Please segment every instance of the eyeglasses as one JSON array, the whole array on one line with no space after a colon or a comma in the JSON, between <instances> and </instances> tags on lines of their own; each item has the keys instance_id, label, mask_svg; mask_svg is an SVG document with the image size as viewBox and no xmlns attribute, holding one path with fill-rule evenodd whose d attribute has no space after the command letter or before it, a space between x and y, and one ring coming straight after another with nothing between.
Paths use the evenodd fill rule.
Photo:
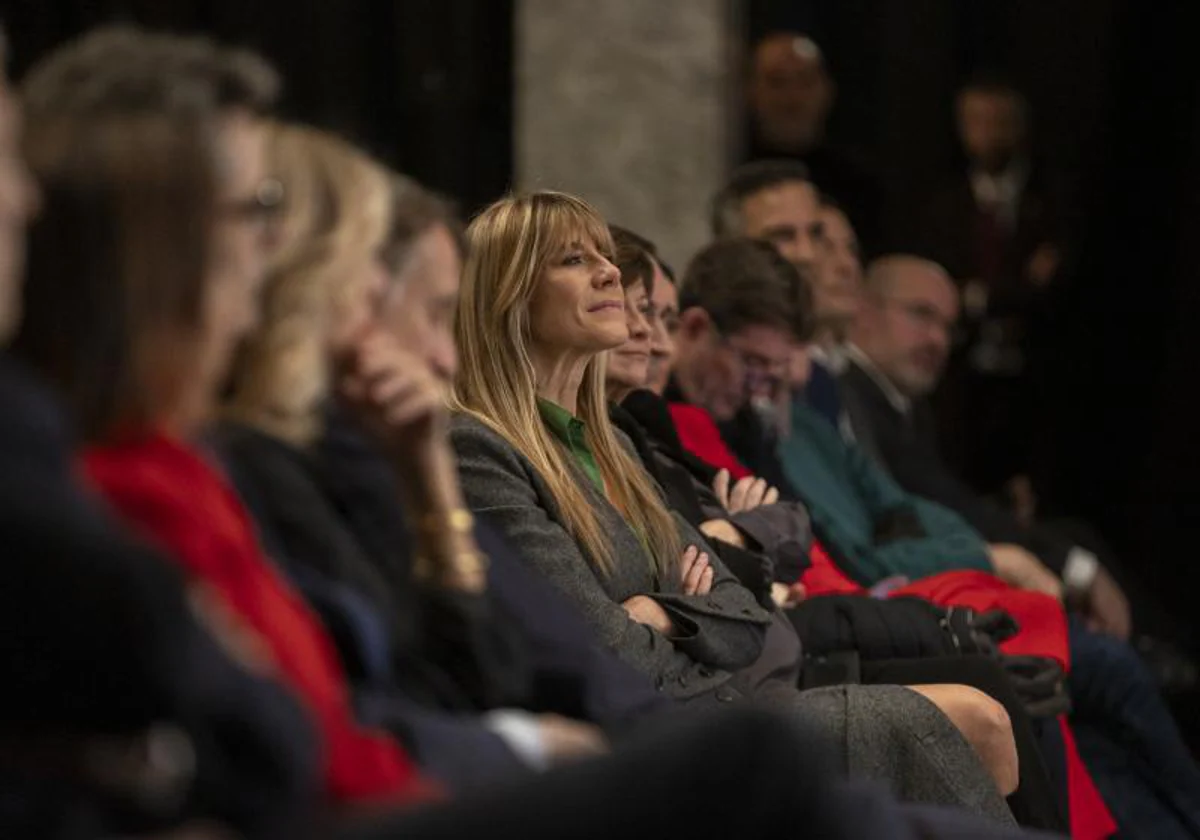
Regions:
<instances>
[{"instance_id":1,"label":"eyeglasses","mask_svg":"<svg viewBox=\"0 0 1200 840\"><path fill-rule=\"evenodd\" d=\"M774 395L787 382L788 360L773 359L767 356L738 347L728 336L721 334L719 338L720 345L725 348L736 362L742 377L745 391L748 395L755 396Z\"/></svg>"},{"instance_id":2,"label":"eyeglasses","mask_svg":"<svg viewBox=\"0 0 1200 840\"><path fill-rule=\"evenodd\" d=\"M253 195L246 198L225 201L219 208L220 214L232 219L265 226L277 220L285 205L285 191L282 182L272 177L261 181L257 186Z\"/></svg>"}]
</instances>

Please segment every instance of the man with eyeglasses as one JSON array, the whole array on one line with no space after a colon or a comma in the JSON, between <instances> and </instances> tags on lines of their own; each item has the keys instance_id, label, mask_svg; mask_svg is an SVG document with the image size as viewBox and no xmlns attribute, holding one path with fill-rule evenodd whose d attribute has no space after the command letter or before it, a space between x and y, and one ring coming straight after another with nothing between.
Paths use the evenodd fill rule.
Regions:
<instances>
[{"instance_id":1,"label":"man with eyeglasses","mask_svg":"<svg viewBox=\"0 0 1200 840\"><path fill-rule=\"evenodd\" d=\"M1040 566L1040 575L1059 578L1066 601L1078 614L1069 618L1069 637L1073 663L1071 692L1080 721L1076 726L1082 754L1095 773L1098 785L1120 818L1132 794L1148 785L1167 801L1187 802L1186 785L1197 779L1195 767L1148 671L1130 645L1131 611L1123 591L1092 551L1078 544L1073 533L1045 523L1024 524L1010 511L981 497L947 465L940 452L932 409L926 399L943 377L960 313L959 293L945 270L935 262L907 255L892 255L873 262L868 271L863 305L850 335L849 366L840 379L854 428L869 434L884 465L904 489L958 512L989 542L1025 548L1018 562ZM1114 779L1110 762L1114 736L1133 747L1128 779ZM1177 656L1159 645L1155 657L1162 667ZM1183 660L1170 664L1188 667Z\"/></svg>"},{"instance_id":2,"label":"man with eyeglasses","mask_svg":"<svg viewBox=\"0 0 1200 840\"><path fill-rule=\"evenodd\" d=\"M841 387L852 394L852 426L871 436L879 459L904 488L960 512L988 541L1021 545L1062 578L1068 600L1079 605L1093 627L1125 639L1130 633L1130 609L1122 591L1093 554L1051 528L1034 526L1026 529L1010 512L980 497L951 471L940 455L932 411L926 399L937 386L945 370L959 318L959 293L946 272L936 262L895 254L875 261L868 272L864 300L848 346L849 365L842 377Z\"/></svg>"}]
</instances>

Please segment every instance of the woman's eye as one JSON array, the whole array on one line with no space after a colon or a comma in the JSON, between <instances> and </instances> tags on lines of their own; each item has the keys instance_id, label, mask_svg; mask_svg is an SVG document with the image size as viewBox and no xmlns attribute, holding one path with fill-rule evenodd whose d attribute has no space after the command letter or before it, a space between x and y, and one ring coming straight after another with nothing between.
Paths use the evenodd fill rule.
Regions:
<instances>
[{"instance_id":1,"label":"woman's eye","mask_svg":"<svg viewBox=\"0 0 1200 840\"><path fill-rule=\"evenodd\" d=\"M566 256L563 261L564 265L572 266L581 264L585 261L583 255L578 253L571 253Z\"/></svg>"}]
</instances>

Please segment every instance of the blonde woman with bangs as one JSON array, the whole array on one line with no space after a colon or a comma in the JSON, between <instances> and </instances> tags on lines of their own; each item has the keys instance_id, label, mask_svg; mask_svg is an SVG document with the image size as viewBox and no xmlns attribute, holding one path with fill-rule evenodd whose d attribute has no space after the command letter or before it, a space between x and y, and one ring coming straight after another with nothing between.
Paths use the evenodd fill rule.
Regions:
<instances>
[{"instance_id":1,"label":"blonde woman with bangs","mask_svg":"<svg viewBox=\"0 0 1200 840\"><path fill-rule=\"evenodd\" d=\"M370 320L372 301L381 294L387 278L379 255L388 232L391 197L388 172L344 140L312 127L278 124L269 130L267 152L273 175L287 185L288 198L278 225L278 241L264 290L260 328L244 342L233 374L226 414L267 431L296 446L312 444L320 432L320 415L331 388L334 355L347 352Z\"/></svg>"},{"instance_id":2,"label":"blonde woman with bangs","mask_svg":"<svg viewBox=\"0 0 1200 840\"><path fill-rule=\"evenodd\" d=\"M907 689L893 686L841 686L802 692L794 688L799 649L794 637L776 638L780 626L718 561L699 533L671 513L626 440L610 423L605 393L606 356L628 339L623 292L606 223L586 202L562 193L540 192L499 200L476 218L466 232L467 257L455 327L459 366L453 383L451 433L466 499L473 511L497 526L531 566L573 600L605 646L650 677L660 691L691 706L719 706L746 701L764 702L802 718L841 746L843 768L853 775L886 779L903 799L961 805L1003 820L1012 820L990 777L968 743L933 703Z\"/></svg>"}]
</instances>

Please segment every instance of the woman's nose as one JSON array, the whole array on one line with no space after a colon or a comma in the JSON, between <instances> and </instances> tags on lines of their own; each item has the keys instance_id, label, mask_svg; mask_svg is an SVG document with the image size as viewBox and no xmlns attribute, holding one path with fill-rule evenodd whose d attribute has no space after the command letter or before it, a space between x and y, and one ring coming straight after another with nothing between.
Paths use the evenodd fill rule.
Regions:
<instances>
[{"instance_id":1,"label":"woman's nose","mask_svg":"<svg viewBox=\"0 0 1200 840\"><path fill-rule=\"evenodd\" d=\"M619 282L620 278L620 270L608 260L604 258L598 268L596 276L596 285L600 288L606 288Z\"/></svg>"}]
</instances>

